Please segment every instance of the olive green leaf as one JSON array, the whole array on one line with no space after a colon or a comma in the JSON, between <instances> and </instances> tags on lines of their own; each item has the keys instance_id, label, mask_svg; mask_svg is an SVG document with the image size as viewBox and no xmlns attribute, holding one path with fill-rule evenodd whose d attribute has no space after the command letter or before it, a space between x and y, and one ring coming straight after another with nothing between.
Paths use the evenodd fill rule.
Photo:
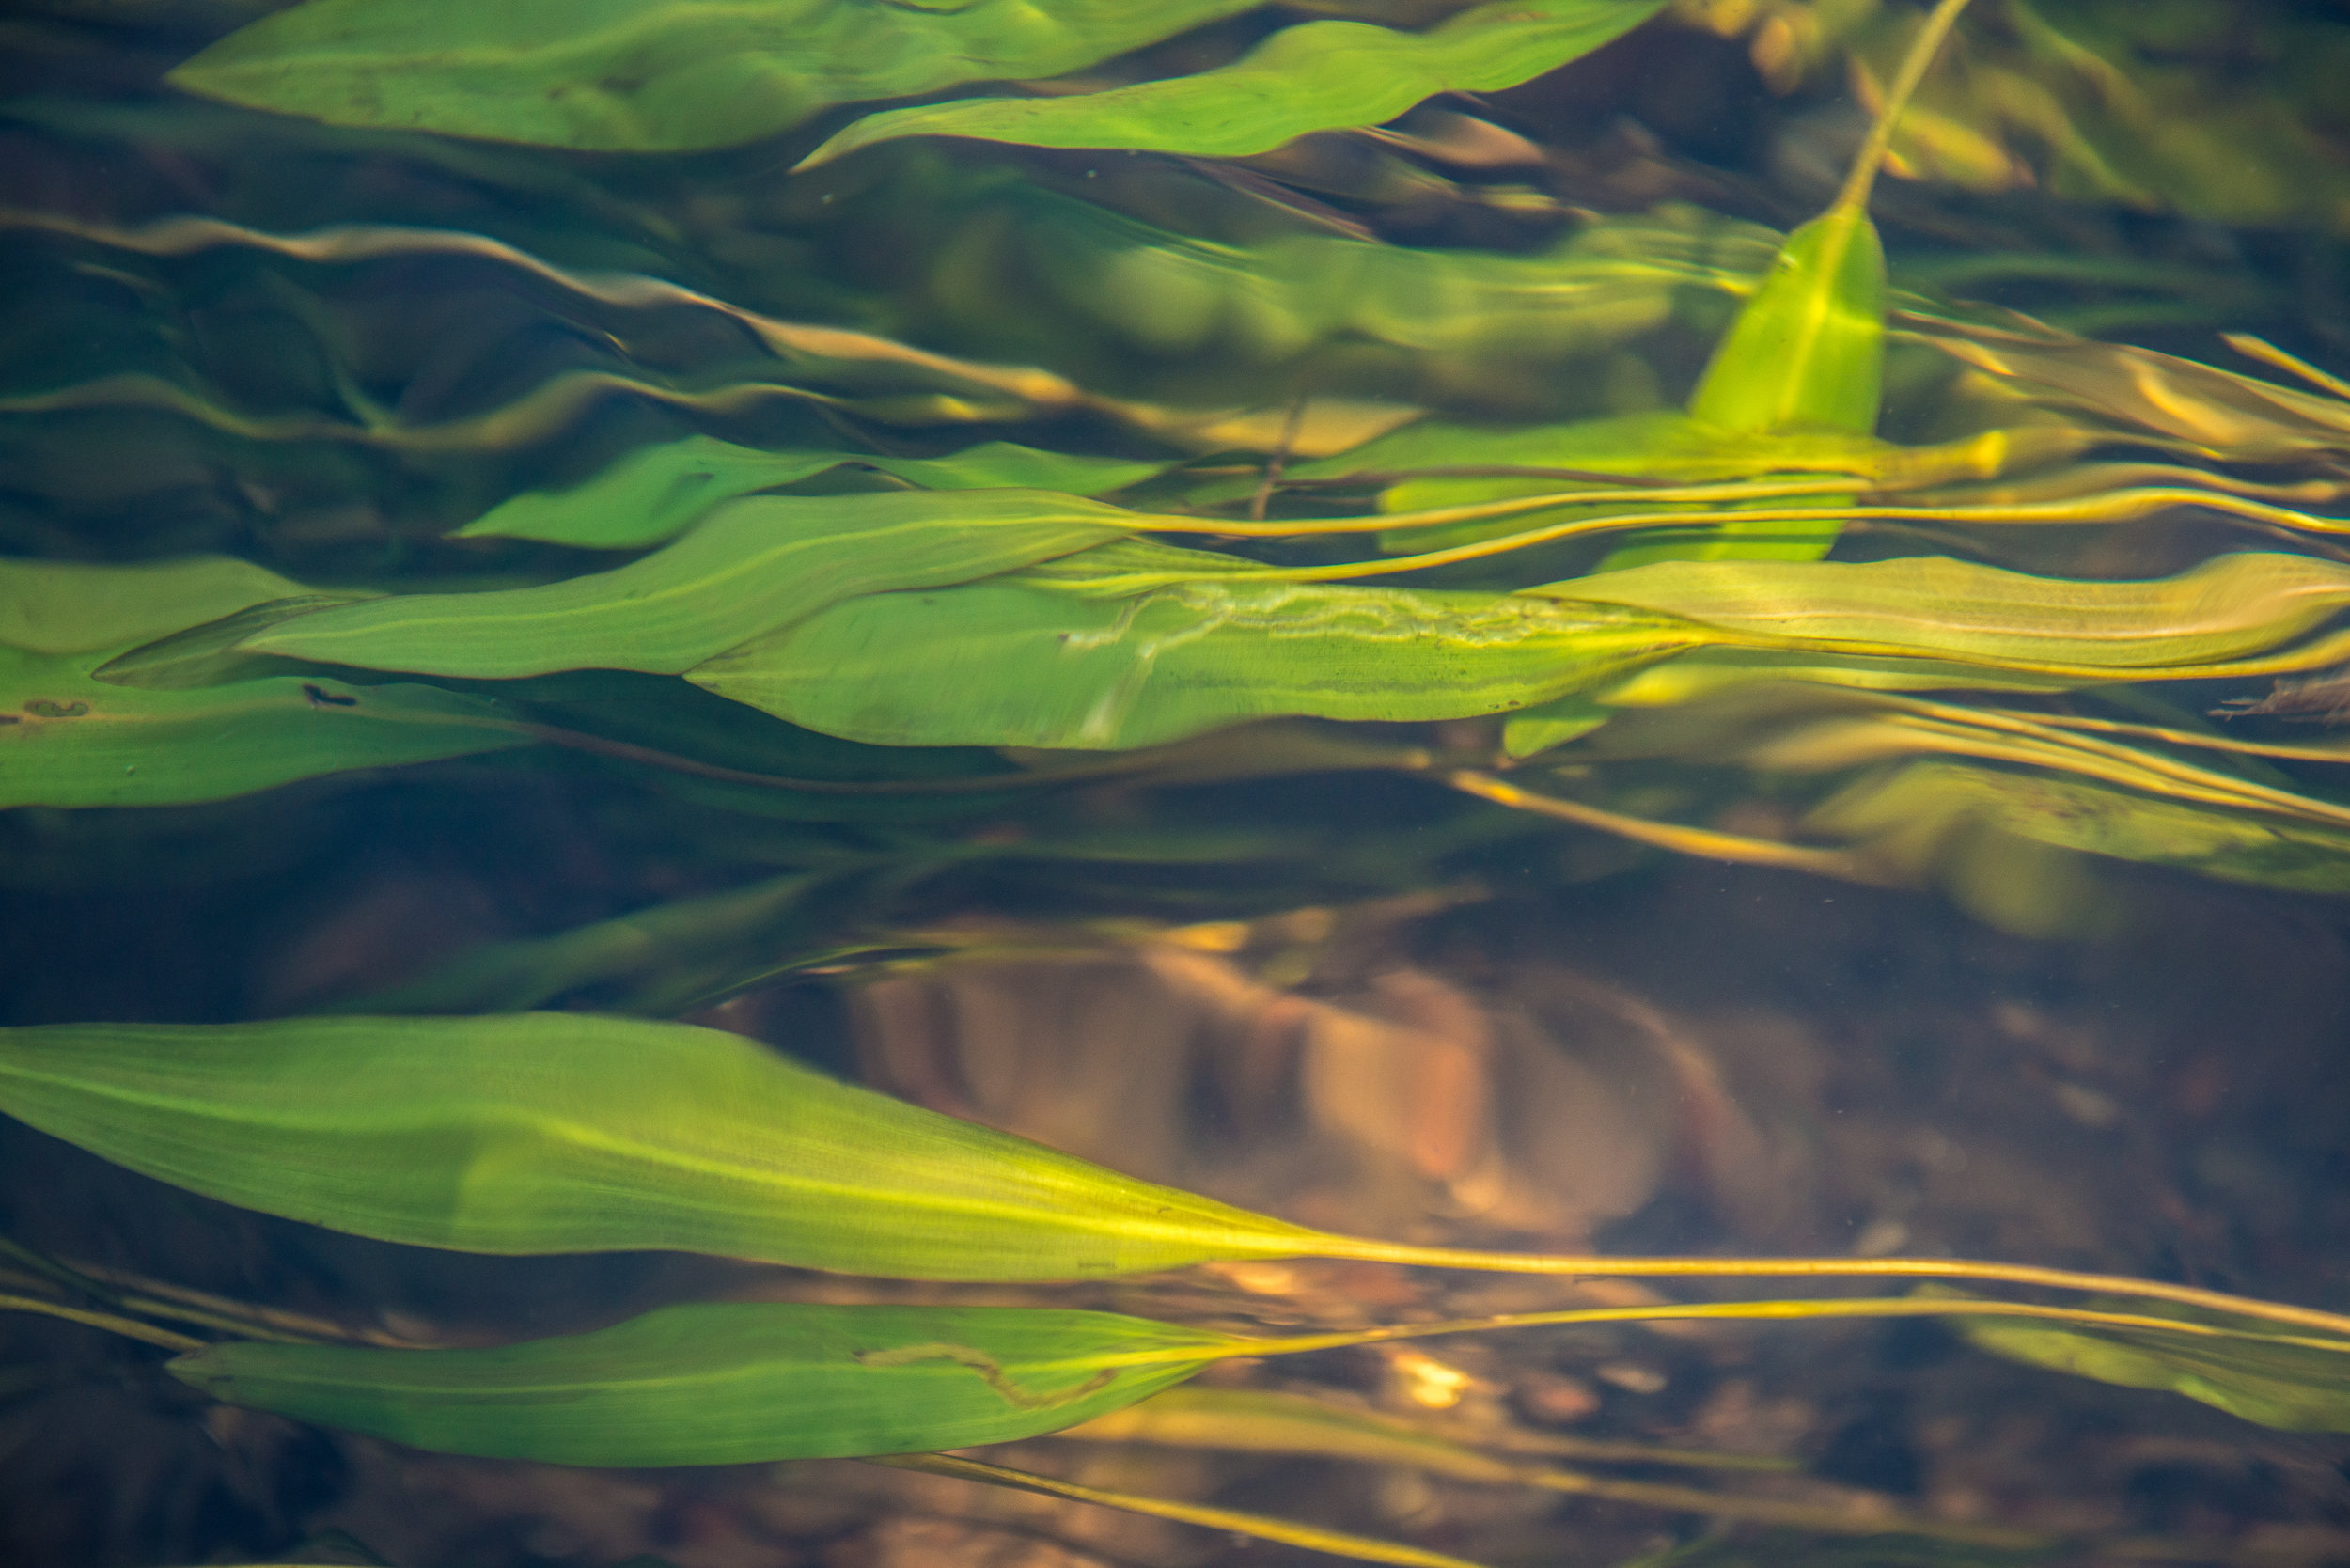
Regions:
<instances>
[{"instance_id":1,"label":"olive green leaf","mask_svg":"<svg viewBox=\"0 0 2350 1568\"><path fill-rule=\"evenodd\" d=\"M2248 808L2164 799L2076 777L2054 776L1967 762L1933 760L1909 762L1855 783L1811 810L1803 822L1807 832L1866 845L1872 856L1921 870L1947 869L1984 831L2061 849L2173 868L2221 879L2317 893L2350 892L2350 831Z\"/></svg>"},{"instance_id":2,"label":"olive green leaf","mask_svg":"<svg viewBox=\"0 0 2350 1568\"><path fill-rule=\"evenodd\" d=\"M873 114L835 135L800 165L804 169L869 144L912 135L949 135L1042 147L1120 149L1228 157L1261 153L1308 133L1377 124L1441 93L1490 91L1516 86L1597 49L1658 11L1663 0L1501 0L1461 13L1418 35L1341 19L1282 28L1232 65L1191 75L1085 93L1035 98L969 99Z\"/></svg>"},{"instance_id":3,"label":"olive green leaf","mask_svg":"<svg viewBox=\"0 0 2350 1568\"><path fill-rule=\"evenodd\" d=\"M0 558L0 647L45 654L75 653L144 643L268 602L306 592L303 586L252 563L230 557L208 556L125 565Z\"/></svg>"},{"instance_id":4,"label":"olive green leaf","mask_svg":"<svg viewBox=\"0 0 2350 1568\"><path fill-rule=\"evenodd\" d=\"M873 594L843 602L786 630L730 650L688 672L695 683L810 729L869 743L1120 749L1163 743L1248 719L1279 715L1399 721L1466 716L1528 707L1719 636L1667 616L1612 606L1566 605L1528 596L1287 583L1230 557L1130 542L1022 573L936 591ZM1120 592L1118 579L1137 572L1160 585Z\"/></svg>"},{"instance_id":5,"label":"olive green leaf","mask_svg":"<svg viewBox=\"0 0 2350 1568\"><path fill-rule=\"evenodd\" d=\"M496 703L417 684L356 685L324 677L277 676L188 690L140 689L102 682L91 674L110 651L46 655L0 647L0 806L149 806L217 800L333 773L431 760L526 745L532 736Z\"/></svg>"},{"instance_id":6,"label":"olive green leaf","mask_svg":"<svg viewBox=\"0 0 2350 1568\"><path fill-rule=\"evenodd\" d=\"M989 442L946 457L923 459L808 448L764 450L698 435L637 449L579 484L557 490L533 490L509 498L451 537L503 537L600 549L639 549L661 543L697 523L726 501L762 490L777 488L846 464L864 464L926 489L1026 488L1089 495L1114 492L1165 470L1167 463L1050 452L1003 442Z\"/></svg>"},{"instance_id":7,"label":"olive green leaf","mask_svg":"<svg viewBox=\"0 0 2350 1568\"><path fill-rule=\"evenodd\" d=\"M2350 1344L2334 1350L2297 1337L2259 1338L2260 1325L2237 1322L2228 1325L2247 1332L2242 1338L2208 1339L2118 1328L2076 1329L2011 1319L1957 1317L1952 1325L1974 1346L2003 1357L2124 1387L2166 1390L2200 1401L2258 1424L2291 1431L2350 1432ZM2221 1322L2208 1314L2196 1321Z\"/></svg>"},{"instance_id":8,"label":"olive green leaf","mask_svg":"<svg viewBox=\"0 0 2350 1568\"><path fill-rule=\"evenodd\" d=\"M1253 7L1259 0L1172 0L1145 8L1115 0L770 0L755 5L707 6L673 0L523 0L487 7L438 0L310 0L245 26L177 68L167 79L185 91L341 125L400 129L591 150L654 152L731 146L785 131L832 104L928 93L961 82L1056 76Z\"/></svg>"},{"instance_id":9,"label":"olive green leaf","mask_svg":"<svg viewBox=\"0 0 2350 1568\"><path fill-rule=\"evenodd\" d=\"M494 943L467 950L416 980L333 1009L340 1012L413 1014L520 1011L585 993L603 1011L668 1017L718 998L750 977L768 978L789 968L796 953L805 964L833 958L855 945L850 929L856 886L838 875L797 872L735 888L648 908L549 935Z\"/></svg>"},{"instance_id":10,"label":"olive green leaf","mask_svg":"<svg viewBox=\"0 0 2350 1568\"><path fill-rule=\"evenodd\" d=\"M1110 1172L1040 1146L831 1080L738 1036L688 1026L574 1014L524 1013L477 1018L327 1018L220 1026L62 1025L0 1030L0 1110L138 1171L227 1201L382 1239L483 1252L686 1249L856 1273L926 1278L1049 1279L1167 1268L1212 1258L1293 1255L1313 1249L1317 1233Z\"/></svg>"},{"instance_id":11,"label":"olive green leaf","mask_svg":"<svg viewBox=\"0 0 2350 1568\"><path fill-rule=\"evenodd\" d=\"M1190 1376L1239 1342L1223 1336L1117 1314L1042 1309L705 1303L668 1307L595 1332L482 1348L416 1350L257 1341L220 1343L173 1359L167 1369L180 1380L221 1401L447 1453L600 1466L699 1466L923 1451L1023 1439L1113 1410Z\"/></svg>"},{"instance_id":12,"label":"olive green leaf","mask_svg":"<svg viewBox=\"0 0 2350 1568\"><path fill-rule=\"evenodd\" d=\"M1125 531L1120 509L1047 491L992 490L745 497L734 500L666 547L622 567L542 586L477 593L407 595L326 610L269 628L240 644L243 651L372 668L474 678L511 678L582 667L678 674L735 645L799 620L849 595L964 582L1098 544Z\"/></svg>"}]
</instances>

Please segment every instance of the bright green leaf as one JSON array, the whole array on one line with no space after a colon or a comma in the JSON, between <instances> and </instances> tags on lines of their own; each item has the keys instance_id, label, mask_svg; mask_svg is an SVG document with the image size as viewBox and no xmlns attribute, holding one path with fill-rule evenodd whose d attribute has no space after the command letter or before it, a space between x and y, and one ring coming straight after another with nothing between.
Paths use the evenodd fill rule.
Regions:
<instances>
[{"instance_id":1,"label":"bright green leaf","mask_svg":"<svg viewBox=\"0 0 2350 1568\"><path fill-rule=\"evenodd\" d=\"M698 1251L847 1272L920 1278L1053 1279L1168 1268L1212 1258L1290 1256L1315 1249L1318 1233L1111 1172L1028 1142L832 1080L738 1036L693 1027L573 1014L524 1013L482 1018L327 1018L220 1026L60 1025L0 1030L0 1110L135 1170L227 1201L376 1238L473 1251L524 1253L658 1248Z\"/></svg>"},{"instance_id":2,"label":"bright green leaf","mask_svg":"<svg viewBox=\"0 0 2350 1568\"><path fill-rule=\"evenodd\" d=\"M406 1350L253 1341L214 1345L171 1361L172 1374L216 1399L445 1453L599 1466L698 1466L928 1451L1017 1440L1103 1415L1188 1377L1238 1343L1228 1337L1117 1314L1042 1309L711 1303L669 1307L599 1331L487 1348ZM1122 1365L1136 1355L1167 1358Z\"/></svg>"},{"instance_id":3,"label":"bright green leaf","mask_svg":"<svg viewBox=\"0 0 2350 1568\"><path fill-rule=\"evenodd\" d=\"M107 652L44 656L0 648L0 806L149 806L217 800L337 772L413 763L525 745L532 738L494 703L417 684L355 685L322 677L278 676L188 690L151 690L103 683L90 674Z\"/></svg>"},{"instance_id":4,"label":"bright green leaf","mask_svg":"<svg viewBox=\"0 0 2350 1568\"><path fill-rule=\"evenodd\" d=\"M689 672L695 683L814 729L870 743L1122 749L1163 743L1248 719L1282 715L1400 722L1465 716L1528 707L1709 639L1685 622L1637 610L1561 605L1528 596L1285 583L1226 557L1129 543L1021 574L948 589L870 595L844 602L785 631L730 651ZM1121 592L1113 586L1130 564L1145 573L1189 569L1194 579Z\"/></svg>"},{"instance_id":5,"label":"bright green leaf","mask_svg":"<svg viewBox=\"0 0 2350 1568\"><path fill-rule=\"evenodd\" d=\"M803 169L874 143L911 135L947 135L1045 147L1118 149L1229 157L1264 152L1308 133L1381 123L1442 92L1498 91L1542 75L1615 39L1661 8L1662 0L1502 0L1457 15L1418 35L1349 21L1311 22L1281 29L1234 64L1197 74L1080 94L1033 98L967 99L870 115L834 136L801 164Z\"/></svg>"}]
</instances>

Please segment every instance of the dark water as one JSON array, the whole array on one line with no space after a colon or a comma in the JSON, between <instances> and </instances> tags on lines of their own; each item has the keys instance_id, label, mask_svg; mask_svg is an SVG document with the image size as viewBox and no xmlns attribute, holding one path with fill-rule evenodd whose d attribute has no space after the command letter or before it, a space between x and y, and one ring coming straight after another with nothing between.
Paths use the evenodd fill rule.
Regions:
<instances>
[{"instance_id":1,"label":"dark water","mask_svg":"<svg viewBox=\"0 0 2350 1568\"><path fill-rule=\"evenodd\" d=\"M1958 835L1897 887L1680 854L1497 808L1340 745L1491 755L1498 719L1262 729L1138 776L995 791L989 746L880 747L790 726L664 675L594 670L450 682L567 740L151 805L23 805L0 814L0 1023L227 1022L341 1010L479 1012L541 1006L686 1018L1136 1174L1336 1231L1522 1250L1975 1257L2126 1274L2323 1307L2345 1297L2350 933L2324 843L2290 839L2258 865L2178 854L2084 855L2022 835ZM0 20L0 550L14 560L121 565L214 553L346 589L503 588L603 569L597 551L445 537L516 492L577 483L625 453L689 434L919 460L991 440L1186 471L1232 520L1277 442L1184 445L1101 401L1255 414L1273 429L1310 400L1381 400L1459 420L1527 427L1680 403L1736 301L1684 275L1590 300L1440 296L1583 234L1678 235L1747 272L1825 200L1862 129L1826 5L1689 5L1569 69L1503 94L1442 99L1385 140L1331 133L1241 162L909 142L788 174L847 111L738 149L626 157L319 125L172 93L160 73L265 7L32 4ZM1093 1485L1299 1519L1484 1562L2350 1561L2350 1446L2188 1402L1997 1360L1928 1322L1612 1328L1339 1351L1209 1374L1501 1440L1569 1437L1784 1459L1761 1478L1593 1460L1592 1474L1809 1506L1809 1528L1295 1455L1036 1440L993 1457ZM0 1560L31 1565L384 1561L406 1568L1187 1566L1325 1560L1299 1548L847 1461L619 1473L439 1456L207 1402L163 1374L161 1352L46 1317L0 1316ZM2128 36L2152 120L2080 108L2078 79L2036 57L2073 122L2014 111L2030 21L1982 0L1973 141L1941 131L1942 181L1891 180L1877 202L1896 280L2245 373L2214 335L2247 331L2336 373L2350 364L2339 95L2315 65L2350 47L2339 6L2180 4ZM43 1294L39 1260L374 1333L475 1343L578 1330L688 1299L1049 1301L1220 1325L1333 1327L1642 1299L1637 1293L1350 1263L1247 1264L1044 1293L867 1281L671 1254L496 1259L379 1244L200 1199L0 1121L0 1234L27 1251L0 1288ZM1974 535L1992 563L2084 579L2159 576L2245 544L2214 511L2181 506L2127 529ZM1812 797L1683 753L1608 776L1613 809L1778 843ZM989 405L968 373L773 352L739 311L1066 376L1093 404ZM1951 438L1977 391L1897 340L1882 434L1913 444ZM2331 482L2341 448L2192 459L2248 483ZM255 242L363 225L435 232L363 257ZM1358 287L1335 244L1475 260ZM2271 687L2247 678L2108 710L2166 723ZM1275 20L1257 15L1169 48L1159 75L1230 57ZM2248 778L2331 808L2326 766L2289 758ZM652 912L654 923L592 952L510 947ZM861 468L791 482L804 495L895 485ZM2045 10L2100 39L2118 13L2085 3ZM628 296L619 277L656 277L697 295ZM1915 553L1856 532L1841 559ZM1545 577L1589 569L1580 545L1543 557Z\"/></svg>"}]
</instances>

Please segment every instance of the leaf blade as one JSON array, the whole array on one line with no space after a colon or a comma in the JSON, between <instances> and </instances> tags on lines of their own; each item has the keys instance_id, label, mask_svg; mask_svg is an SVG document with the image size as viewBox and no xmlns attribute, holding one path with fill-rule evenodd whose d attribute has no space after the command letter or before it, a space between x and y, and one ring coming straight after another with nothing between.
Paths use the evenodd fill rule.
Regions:
<instances>
[{"instance_id":1,"label":"leaf blade","mask_svg":"<svg viewBox=\"0 0 2350 1568\"><path fill-rule=\"evenodd\" d=\"M1660 10L1662 0L1504 0L1467 11L1418 35L1351 21L1311 22L1282 29L1232 65L1187 76L1067 96L1021 99L970 99L874 114L837 133L797 166L804 171L862 147L911 135L945 135L1055 148L1102 148L1227 157L1262 153L1307 133L1381 123L1442 92L1496 90L1519 85L1607 43Z\"/></svg>"},{"instance_id":2,"label":"leaf blade","mask_svg":"<svg viewBox=\"0 0 2350 1568\"><path fill-rule=\"evenodd\" d=\"M1107 1413L1190 1376L1240 1341L1111 1313L1038 1309L706 1303L666 1308L598 1331L485 1348L422 1350L250 1341L217 1344L169 1362L174 1377L227 1403L355 1431L438 1452L595 1466L666 1466L915 1452L1017 1440ZM1122 1366L1113 1358L1141 1354L1170 1358Z\"/></svg>"},{"instance_id":3,"label":"leaf blade","mask_svg":"<svg viewBox=\"0 0 2350 1568\"><path fill-rule=\"evenodd\" d=\"M221 1026L55 1025L0 1031L0 1109L131 1168L224 1200L379 1239L493 1254L657 1249L697 1251L854 1273L921 1278L1024 1279L1078 1278L1174 1267L1213 1257L1292 1255L1313 1248L1318 1233L1146 1182L827 1078L738 1037L688 1026L573 1014L525 1013L478 1018L328 1018Z\"/></svg>"}]
</instances>

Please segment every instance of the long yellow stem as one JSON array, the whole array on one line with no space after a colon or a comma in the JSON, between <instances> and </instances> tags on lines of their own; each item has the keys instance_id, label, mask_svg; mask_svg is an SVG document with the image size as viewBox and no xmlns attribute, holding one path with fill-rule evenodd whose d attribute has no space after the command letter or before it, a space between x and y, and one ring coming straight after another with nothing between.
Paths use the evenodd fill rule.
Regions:
<instances>
[{"instance_id":1,"label":"long yellow stem","mask_svg":"<svg viewBox=\"0 0 2350 1568\"><path fill-rule=\"evenodd\" d=\"M1836 209L1864 210L1900 118L1969 0L1940 0L1913 43L1883 102L1869 134L1852 166L1835 202Z\"/></svg>"}]
</instances>

